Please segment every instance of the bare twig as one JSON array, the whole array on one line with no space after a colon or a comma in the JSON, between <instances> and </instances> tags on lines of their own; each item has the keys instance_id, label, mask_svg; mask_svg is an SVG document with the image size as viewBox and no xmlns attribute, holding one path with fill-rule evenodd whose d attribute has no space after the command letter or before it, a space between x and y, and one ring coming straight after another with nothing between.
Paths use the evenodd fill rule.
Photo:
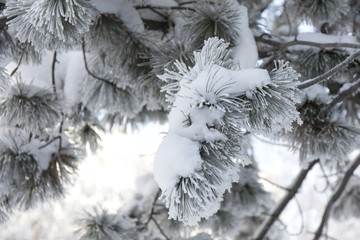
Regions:
<instances>
[{"instance_id":1,"label":"bare twig","mask_svg":"<svg viewBox=\"0 0 360 240\"><path fill-rule=\"evenodd\" d=\"M144 5L139 5L134 7L136 8L134 9L152 9L169 10L185 10L196 11L192 8L179 6L170 6L172 7L164 6L160 6Z\"/></svg>"},{"instance_id":2,"label":"bare twig","mask_svg":"<svg viewBox=\"0 0 360 240\"><path fill-rule=\"evenodd\" d=\"M187 2L182 2L178 4L179 6L184 5L193 4L197 2L195 1L185 1Z\"/></svg>"},{"instance_id":3,"label":"bare twig","mask_svg":"<svg viewBox=\"0 0 360 240\"><path fill-rule=\"evenodd\" d=\"M262 138L256 135L251 135L254 137L258 140L265 143L278 146L290 148L292 148L294 147L288 144L283 143L275 142L265 139Z\"/></svg>"},{"instance_id":4,"label":"bare twig","mask_svg":"<svg viewBox=\"0 0 360 240\"><path fill-rule=\"evenodd\" d=\"M85 68L89 75L96 79L108 84L113 85L115 87L117 87L116 84L111 81L107 79L96 76L95 74L91 72L88 66L86 57L85 48L85 41L83 38L82 43L82 49L84 62Z\"/></svg>"},{"instance_id":5,"label":"bare twig","mask_svg":"<svg viewBox=\"0 0 360 240\"><path fill-rule=\"evenodd\" d=\"M149 216L147 220L144 224L145 225L147 225L149 223L153 216L155 208L155 205L160 195L161 191L159 188L154 198L153 202L151 206L151 210L149 214Z\"/></svg>"},{"instance_id":6,"label":"bare twig","mask_svg":"<svg viewBox=\"0 0 360 240\"><path fill-rule=\"evenodd\" d=\"M259 179L263 180L271 184L271 185L275 185L274 186L281 189L285 191L290 191L291 189L284 187L276 183L275 183L272 181L268 179L263 177L259 177Z\"/></svg>"},{"instance_id":7,"label":"bare twig","mask_svg":"<svg viewBox=\"0 0 360 240\"><path fill-rule=\"evenodd\" d=\"M321 117L319 118L324 118L331 109L338 103L349 97L351 97L353 93L357 91L360 87L360 77L358 80L350 85L350 87L345 90L344 90L337 94L337 96L332 99L322 110L319 115Z\"/></svg>"},{"instance_id":8,"label":"bare twig","mask_svg":"<svg viewBox=\"0 0 360 240\"><path fill-rule=\"evenodd\" d=\"M333 188L329 180L328 175L327 175L323 166L321 162L320 161L319 165L324 177L326 182L326 185L323 190L319 190L316 188L316 184L315 186L315 190L317 190L317 191L322 193L326 191L328 188L329 186L332 190Z\"/></svg>"},{"instance_id":9,"label":"bare twig","mask_svg":"<svg viewBox=\"0 0 360 240\"><path fill-rule=\"evenodd\" d=\"M57 137L53 137L50 141L43 145L38 148L39 149L45 148L45 147L49 145L57 139L59 139L60 142L61 140L61 136L55 136Z\"/></svg>"},{"instance_id":10,"label":"bare twig","mask_svg":"<svg viewBox=\"0 0 360 240\"><path fill-rule=\"evenodd\" d=\"M13 70L10 75L11 76L12 76L16 73L20 66L25 53L25 51L26 50L22 49L22 52L17 65Z\"/></svg>"},{"instance_id":11,"label":"bare twig","mask_svg":"<svg viewBox=\"0 0 360 240\"><path fill-rule=\"evenodd\" d=\"M301 205L299 201L295 196L294 199L297 205L299 213L301 217L301 225L298 233L294 233L294 235L300 235L303 231L305 226L304 225L304 216L303 211L301 207Z\"/></svg>"},{"instance_id":12,"label":"bare twig","mask_svg":"<svg viewBox=\"0 0 360 240\"><path fill-rule=\"evenodd\" d=\"M54 94L56 95L57 89L56 91L55 75L55 66L57 59L56 60L57 56L57 51L54 51L53 59L52 64L52 86Z\"/></svg>"},{"instance_id":13,"label":"bare twig","mask_svg":"<svg viewBox=\"0 0 360 240\"><path fill-rule=\"evenodd\" d=\"M164 237L166 240L170 240L170 239L165 233L158 222L156 220L152 215L151 219L155 224L160 232Z\"/></svg>"},{"instance_id":14,"label":"bare twig","mask_svg":"<svg viewBox=\"0 0 360 240\"><path fill-rule=\"evenodd\" d=\"M287 7L286 6L287 2L285 1L283 5L283 9L284 9L285 16L287 20L289 28L288 35L290 35L292 31L292 27L290 19L287 11Z\"/></svg>"},{"instance_id":15,"label":"bare twig","mask_svg":"<svg viewBox=\"0 0 360 240\"><path fill-rule=\"evenodd\" d=\"M360 155L359 155L350 166L345 173L345 174L339 186L335 192L333 194L329 200L327 204L322 217L321 222L316 231L313 240L317 240L322 236L322 232L324 227L327 223L329 217L333 206L334 204L341 195L345 188L350 178L355 170L360 164Z\"/></svg>"},{"instance_id":16,"label":"bare twig","mask_svg":"<svg viewBox=\"0 0 360 240\"><path fill-rule=\"evenodd\" d=\"M270 229L273 224L279 217L282 212L290 201L296 194L298 190L302 184L307 175L314 166L315 164L319 162L319 159L316 159L309 164L307 168L300 171L292 185L290 186L290 190L284 197L266 220L264 220L258 231L257 231L252 239L255 240L262 240Z\"/></svg>"},{"instance_id":17,"label":"bare twig","mask_svg":"<svg viewBox=\"0 0 360 240\"><path fill-rule=\"evenodd\" d=\"M357 51L353 53L349 56L342 62L337 65L328 71L323 74L312 79L307 80L297 86L300 89L304 89L322 81L327 80L330 76L348 66L356 57L360 56L360 50Z\"/></svg>"}]
</instances>

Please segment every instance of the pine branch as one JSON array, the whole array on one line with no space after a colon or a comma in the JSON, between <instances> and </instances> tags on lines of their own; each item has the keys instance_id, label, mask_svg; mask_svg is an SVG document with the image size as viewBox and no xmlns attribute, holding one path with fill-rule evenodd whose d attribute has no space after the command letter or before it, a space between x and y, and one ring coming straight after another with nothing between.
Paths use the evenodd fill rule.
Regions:
<instances>
[{"instance_id":1,"label":"pine branch","mask_svg":"<svg viewBox=\"0 0 360 240\"><path fill-rule=\"evenodd\" d=\"M348 66L353 60L359 56L360 56L360 50L353 53L349 56L342 62L337 65L328 71L321 75L311 79L305 81L298 85L298 89L304 89L313 85L320 82L327 80L330 76Z\"/></svg>"},{"instance_id":2,"label":"pine branch","mask_svg":"<svg viewBox=\"0 0 360 240\"><path fill-rule=\"evenodd\" d=\"M351 164L347 171L346 171L341 183L338 188L333 194L329 201L328 202L323 214L322 219L320 225L319 225L314 237L313 240L317 240L321 237L323 229L327 222L334 204L341 195L343 191L344 191L346 187L348 182L356 168L360 165L360 154L355 161Z\"/></svg>"},{"instance_id":3,"label":"pine branch","mask_svg":"<svg viewBox=\"0 0 360 240\"><path fill-rule=\"evenodd\" d=\"M255 236L251 239L254 240L262 240L270 229L274 222L278 219L280 215L292 198L294 198L298 190L301 186L307 175L314 166L315 164L319 162L319 158L310 163L306 169L301 170L299 174L297 176L291 187L289 188L290 190L284 197L270 215L270 216L267 220L263 222L260 228L255 234Z\"/></svg>"},{"instance_id":4,"label":"pine branch","mask_svg":"<svg viewBox=\"0 0 360 240\"><path fill-rule=\"evenodd\" d=\"M360 44L354 43L343 43L339 42L327 43L316 42L310 41L298 40L295 36L295 39L291 41L285 42L278 41L270 38L265 38L265 36L270 36L271 38L271 35L267 34L262 34L262 35L255 37L256 42L260 42L263 43L279 48L286 48L297 45L302 45L320 48L360 48Z\"/></svg>"},{"instance_id":5,"label":"pine branch","mask_svg":"<svg viewBox=\"0 0 360 240\"><path fill-rule=\"evenodd\" d=\"M339 93L338 93L336 97L332 99L332 101L325 106L320 113L320 118L324 118L329 111L330 110L338 103L349 97L360 88L360 77L357 81L352 84L351 85L350 87L345 90L344 90Z\"/></svg>"}]
</instances>

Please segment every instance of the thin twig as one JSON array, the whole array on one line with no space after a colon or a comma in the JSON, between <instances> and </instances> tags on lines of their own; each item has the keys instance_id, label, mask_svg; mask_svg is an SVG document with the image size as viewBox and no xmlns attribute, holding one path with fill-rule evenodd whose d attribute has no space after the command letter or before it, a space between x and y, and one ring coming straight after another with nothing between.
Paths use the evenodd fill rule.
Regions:
<instances>
[{"instance_id":1,"label":"thin twig","mask_svg":"<svg viewBox=\"0 0 360 240\"><path fill-rule=\"evenodd\" d=\"M55 136L57 137L53 137L50 141L43 145L38 148L39 149L45 148L45 147L49 145L57 139L59 139L60 142L61 140L61 136Z\"/></svg>"},{"instance_id":2,"label":"thin twig","mask_svg":"<svg viewBox=\"0 0 360 240\"><path fill-rule=\"evenodd\" d=\"M287 10L286 6L287 2L285 1L283 5L283 9L284 9L285 16L287 20L289 28L288 35L291 35L292 29L291 21L290 20Z\"/></svg>"},{"instance_id":3,"label":"thin twig","mask_svg":"<svg viewBox=\"0 0 360 240\"><path fill-rule=\"evenodd\" d=\"M281 189L285 191L290 191L291 189L284 187L276 183L275 183L272 181L264 177L259 177L259 179L263 180L271 184L271 185L275 185L274 186Z\"/></svg>"},{"instance_id":4,"label":"thin twig","mask_svg":"<svg viewBox=\"0 0 360 240\"><path fill-rule=\"evenodd\" d=\"M107 79L99 77L90 71L90 70L88 66L86 57L85 48L85 41L83 38L82 43L82 49L84 62L85 68L89 75L90 75L94 78L108 84L112 85L117 88L117 85L111 81Z\"/></svg>"},{"instance_id":5,"label":"thin twig","mask_svg":"<svg viewBox=\"0 0 360 240\"><path fill-rule=\"evenodd\" d=\"M160 6L144 5L139 5L134 7L136 8L134 9L152 9L169 10L185 10L196 11L192 8L179 6L169 6L171 7L165 6Z\"/></svg>"},{"instance_id":6,"label":"thin twig","mask_svg":"<svg viewBox=\"0 0 360 240\"><path fill-rule=\"evenodd\" d=\"M312 79L307 80L297 86L300 89L304 89L322 81L327 80L330 76L348 66L356 57L360 56L360 50L358 51L357 51L348 56L345 60L334 67L328 71L323 74Z\"/></svg>"},{"instance_id":7,"label":"thin twig","mask_svg":"<svg viewBox=\"0 0 360 240\"><path fill-rule=\"evenodd\" d=\"M13 70L10 75L11 76L12 76L16 73L20 66L24 55L25 53L25 48L24 50L23 48L22 53L20 57L17 65Z\"/></svg>"},{"instance_id":8,"label":"thin twig","mask_svg":"<svg viewBox=\"0 0 360 240\"><path fill-rule=\"evenodd\" d=\"M322 110L319 115L321 117L319 118L324 118L333 107L338 103L349 97L351 97L353 93L357 91L360 87L360 77L356 82L352 83L350 87L345 90L344 90L337 94L337 96L332 99Z\"/></svg>"},{"instance_id":9,"label":"thin twig","mask_svg":"<svg viewBox=\"0 0 360 240\"><path fill-rule=\"evenodd\" d=\"M319 190L316 188L316 184L315 186L315 190L321 193L325 192L328 188L329 186L332 190L333 189L331 184L330 183L329 179L325 171L324 167L323 167L321 162L320 161L319 165L324 177L326 182L326 185L323 190Z\"/></svg>"},{"instance_id":10,"label":"thin twig","mask_svg":"<svg viewBox=\"0 0 360 240\"><path fill-rule=\"evenodd\" d=\"M324 227L327 223L329 217L333 206L340 196L345 189L347 184L356 168L360 165L360 155L359 155L350 166L345 173L345 174L341 182L341 183L337 189L333 194L327 204L322 217L321 222L316 231L313 240L317 240L322 236L322 232Z\"/></svg>"},{"instance_id":11,"label":"thin twig","mask_svg":"<svg viewBox=\"0 0 360 240\"><path fill-rule=\"evenodd\" d=\"M52 85L53 91L56 97L56 92L57 92L56 88L55 77L55 66L57 59L57 51L54 51L53 59L52 64Z\"/></svg>"},{"instance_id":12,"label":"thin twig","mask_svg":"<svg viewBox=\"0 0 360 240\"><path fill-rule=\"evenodd\" d=\"M149 8L150 10L156 14L157 14L165 19L169 18L164 14L160 12L153 8Z\"/></svg>"},{"instance_id":13,"label":"thin twig","mask_svg":"<svg viewBox=\"0 0 360 240\"><path fill-rule=\"evenodd\" d=\"M305 179L307 175L314 166L315 164L319 162L319 159L316 159L309 164L307 168L300 171L300 172L295 179L295 180L289 189L291 190L283 197L283 198L267 219L268 220L264 220L259 229L255 234L253 238L251 239L256 240L262 240L270 229L271 227L274 223L279 217L282 212L290 201L296 194L302 183Z\"/></svg>"},{"instance_id":14,"label":"thin twig","mask_svg":"<svg viewBox=\"0 0 360 240\"><path fill-rule=\"evenodd\" d=\"M184 5L193 4L197 2L195 1L185 1L187 2L182 2L177 5L181 6Z\"/></svg>"},{"instance_id":15,"label":"thin twig","mask_svg":"<svg viewBox=\"0 0 360 240\"><path fill-rule=\"evenodd\" d=\"M294 199L298 207L298 210L301 217L301 224L300 229L298 233L292 233L295 235L300 235L303 231L305 226L304 223L304 216L303 211L301 207L301 205L299 201L295 196Z\"/></svg>"},{"instance_id":16,"label":"thin twig","mask_svg":"<svg viewBox=\"0 0 360 240\"><path fill-rule=\"evenodd\" d=\"M258 140L268 144L279 146L283 147L292 148L294 147L288 144L276 142L268 141L270 140L264 139L263 138L256 136L258 135L251 135L254 137Z\"/></svg>"},{"instance_id":17,"label":"thin twig","mask_svg":"<svg viewBox=\"0 0 360 240\"><path fill-rule=\"evenodd\" d=\"M161 191L159 188L154 198L153 202L151 206L151 212L150 210L149 216L147 220L144 224L144 225L148 225L148 224L153 216L155 207L155 205L160 195Z\"/></svg>"},{"instance_id":18,"label":"thin twig","mask_svg":"<svg viewBox=\"0 0 360 240\"><path fill-rule=\"evenodd\" d=\"M155 224L160 232L164 237L166 240L170 240L170 239L165 233L158 222L156 220L152 215L151 219Z\"/></svg>"}]
</instances>

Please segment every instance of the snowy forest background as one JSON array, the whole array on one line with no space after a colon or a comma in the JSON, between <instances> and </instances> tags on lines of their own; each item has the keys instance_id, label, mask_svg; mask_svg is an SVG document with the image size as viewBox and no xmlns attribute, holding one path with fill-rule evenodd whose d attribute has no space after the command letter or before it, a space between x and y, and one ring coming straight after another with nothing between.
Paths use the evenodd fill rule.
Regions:
<instances>
[{"instance_id":1,"label":"snowy forest background","mask_svg":"<svg viewBox=\"0 0 360 240\"><path fill-rule=\"evenodd\" d=\"M259 0L250 1L220 0L209 1L149 0L0 0L0 239L186 239L199 240L222 239L356 239L359 233L360 221L359 135L360 39L360 0L283 1Z\"/></svg>"}]
</instances>

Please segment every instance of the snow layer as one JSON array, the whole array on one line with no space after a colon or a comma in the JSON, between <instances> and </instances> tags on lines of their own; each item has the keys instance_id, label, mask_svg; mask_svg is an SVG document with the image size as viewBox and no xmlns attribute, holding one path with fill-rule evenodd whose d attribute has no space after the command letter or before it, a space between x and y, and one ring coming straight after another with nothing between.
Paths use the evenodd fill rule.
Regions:
<instances>
[{"instance_id":1,"label":"snow layer","mask_svg":"<svg viewBox=\"0 0 360 240\"><path fill-rule=\"evenodd\" d=\"M130 30L140 32L144 31L144 28L143 23L138 12L132 5L128 0L92 0L92 2L99 11L103 13L112 13L119 16L124 22L125 24Z\"/></svg>"},{"instance_id":2,"label":"snow layer","mask_svg":"<svg viewBox=\"0 0 360 240\"><path fill-rule=\"evenodd\" d=\"M355 36L345 35L332 35L319 33L315 32L310 32L312 33L303 33L296 36L298 41L306 41L320 43L324 44L325 43L343 43L360 44L357 40ZM302 45L297 45L289 47L289 49L294 50L305 50L311 48L310 46ZM293 41L295 37L283 37L283 40L288 41ZM353 48L352 48L344 48L351 53L352 52L357 50Z\"/></svg>"},{"instance_id":3,"label":"snow layer","mask_svg":"<svg viewBox=\"0 0 360 240\"><path fill-rule=\"evenodd\" d=\"M200 143L192 141L187 138L179 136L175 134L168 134L163 141L158 149L154 164L154 173L155 179L159 185L162 190L169 189L173 188L178 181L180 177L189 177L195 170L199 170L203 161L199 155L199 151Z\"/></svg>"},{"instance_id":4,"label":"snow layer","mask_svg":"<svg viewBox=\"0 0 360 240\"><path fill-rule=\"evenodd\" d=\"M237 41L236 46L232 48L231 56L237 60L239 64L241 69L247 68L251 68L255 67L258 59L258 52L256 43L252 33L249 27L248 18L248 12L246 7L241 5L234 1L234 7L238 7L240 14L240 21L237 23L239 31L239 37Z\"/></svg>"}]
</instances>

